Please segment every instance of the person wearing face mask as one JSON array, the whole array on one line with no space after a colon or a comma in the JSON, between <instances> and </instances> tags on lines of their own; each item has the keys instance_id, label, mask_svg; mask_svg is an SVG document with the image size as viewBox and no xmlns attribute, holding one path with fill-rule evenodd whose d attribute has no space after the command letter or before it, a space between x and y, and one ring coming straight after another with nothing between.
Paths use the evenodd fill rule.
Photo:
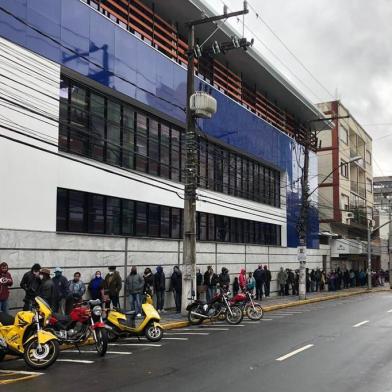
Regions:
<instances>
[{"instance_id":1,"label":"person wearing face mask","mask_svg":"<svg viewBox=\"0 0 392 392\"><path fill-rule=\"evenodd\" d=\"M119 294L122 287L122 280L120 275L115 266L110 266L109 271L105 278L104 285L104 290L105 294L109 297L108 307L110 307L110 303L112 303L114 308L120 308L119 298Z\"/></svg>"},{"instance_id":2,"label":"person wearing face mask","mask_svg":"<svg viewBox=\"0 0 392 392\"><path fill-rule=\"evenodd\" d=\"M23 310L28 311L32 309L32 305L35 297L38 293L41 282L39 275L41 268L40 264L34 264L31 269L31 270L25 273L21 281L20 286L25 292L25 296L23 300L24 302Z\"/></svg>"},{"instance_id":3,"label":"person wearing face mask","mask_svg":"<svg viewBox=\"0 0 392 392\"><path fill-rule=\"evenodd\" d=\"M53 307L54 311L64 315L65 313L65 308L66 300L68 296L69 292L69 283L65 276L62 275L63 271L61 267L56 267L54 271L55 275L52 279L53 283L54 283L55 295Z\"/></svg>"},{"instance_id":4,"label":"person wearing face mask","mask_svg":"<svg viewBox=\"0 0 392 392\"><path fill-rule=\"evenodd\" d=\"M104 281L101 275L101 271L96 271L94 278L89 282L88 289L92 300L98 299L103 300L103 289Z\"/></svg>"},{"instance_id":5,"label":"person wearing face mask","mask_svg":"<svg viewBox=\"0 0 392 392\"><path fill-rule=\"evenodd\" d=\"M39 273L39 275L41 280L41 284L39 288L38 295L42 298L48 303L51 308L53 308L55 296L55 289L53 281L50 277L50 270L46 268L42 268Z\"/></svg>"},{"instance_id":6,"label":"person wearing face mask","mask_svg":"<svg viewBox=\"0 0 392 392\"><path fill-rule=\"evenodd\" d=\"M2 312L8 314L8 308L9 288L13 285L13 281L11 275L8 271L8 264L4 262L3 261L0 265L0 312Z\"/></svg>"},{"instance_id":7,"label":"person wearing face mask","mask_svg":"<svg viewBox=\"0 0 392 392\"><path fill-rule=\"evenodd\" d=\"M84 294L86 290L84 282L80 279L82 277L81 276L80 272L76 272L75 271L73 280L69 280L69 295L67 299L66 306L66 310L68 314L72 309L74 305L81 301Z\"/></svg>"}]
</instances>

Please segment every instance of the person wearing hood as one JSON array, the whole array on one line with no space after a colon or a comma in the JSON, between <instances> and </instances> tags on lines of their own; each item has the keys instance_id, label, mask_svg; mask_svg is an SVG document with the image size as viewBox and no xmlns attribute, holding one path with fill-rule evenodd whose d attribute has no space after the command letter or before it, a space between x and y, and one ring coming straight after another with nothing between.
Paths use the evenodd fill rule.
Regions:
<instances>
[{"instance_id":1,"label":"person wearing hood","mask_svg":"<svg viewBox=\"0 0 392 392\"><path fill-rule=\"evenodd\" d=\"M112 303L114 308L120 308L119 295L120 291L122 287L122 280L120 275L115 266L109 266L109 271L105 278L104 283L104 290L105 294L109 297L108 307L110 307L110 303Z\"/></svg>"},{"instance_id":2,"label":"person wearing hood","mask_svg":"<svg viewBox=\"0 0 392 392\"><path fill-rule=\"evenodd\" d=\"M239 285L241 290L244 291L246 290L247 283L246 270L243 268L242 268L239 275Z\"/></svg>"},{"instance_id":3,"label":"person wearing hood","mask_svg":"<svg viewBox=\"0 0 392 392\"><path fill-rule=\"evenodd\" d=\"M55 293L53 306L54 312L58 312L64 315L65 313L66 300L69 294L69 283L65 276L62 275L63 271L61 267L56 267L54 272L55 276L52 279L54 285L54 289Z\"/></svg>"},{"instance_id":4,"label":"person wearing hood","mask_svg":"<svg viewBox=\"0 0 392 392\"><path fill-rule=\"evenodd\" d=\"M212 266L208 266L207 270L204 275L204 286L205 284L207 290L206 293L206 299L208 303L215 295L216 293L216 286L218 282L218 277L214 272Z\"/></svg>"},{"instance_id":5,"label":"person wearing hood","mask_svg":"<svg viewBox=\"0 0 392 392\"><path fill-rule=\"evenodd\" d=\"M144 282L144 286L143 290L144 294L148 294L151 296L153 295L152 291L154 279L154 277L150 268L148 267L146 267L143 276Z\"/></svg>"},{"instance_id":6,"label":"person wearing hood","mask_svg":"<svg viewBox=\"0 0 392 392\"><path fill-rule=\"evenodd\" d=\"M156 267L156 272L154 275L153 285L156 296L156 301L157 311L160 312L164 312L165 289L166 287L165 282L165 275L161 266Z\"/></svg>"},{"instance_id":7,"label":"person wearing hood","mask_svg":"<svg viewBox=\"0 0 392 392\"><path fill-rule=\"evenodd\" d=\"M46 268L42 268L40 271L39 275L41 280L41 284L39 288L38 295L46 301L52 309L53 309L55 297L55 288L53 280L50 277L50 270Z\"/></svg>"},{"instance_id":8,"label":"person wearing hood","mask_svg":"<svg viewBox=\"0 0 392 392\"><path fill-rule=\"evenodd\" d=\"M272 279L272 276L270 271L267 267L267 265L264 265L264 270L265 278L264 289L265 297L269 297L270 293L270 283Z\"/></svg>"},{"instance_id":9,"label":"person wearing hood","mask_svg":"<svg viewBox=\"0 0 392 392\"><path fill-rule=\"evenodd\" d=\"M178 266L174 266L172 275L171 276L170 284L170 288L173 293L175 302L176 310L177 314L181 312L182 290L182 274Z\"/></svg>"},{"instance_id":10,"label":"person wearing hood","mask_svg":"<svg viewBox=\"0 0 392 392\"><path fill-rule=\"evenodd\" d=\"M94 278L89 282L88 289L92 300L100 299L102 301L103 301L104 281L103 277L102 279L101 271L96 271Z\"/></svg>"},{"instance_id":11,"label":"person wearing hood","mask_svg":"<svg viewBox=\"0 0 392 392\"><path fill-rule=\"evenodd\" d=\"M32 309L32 305L35 297L38 294L39 288L41 284L41 280L39 276L41 268L40 264L34 264L31 269L31 270L25 273L21 281L20 286L25 292L25 296L23 300L24 302L23 310L28 311Z\"/></svg>"},{"instance_id":12,"label":"person wearing hood","mask_svg":"<svg viewBox=\"0 0 392 392\"><path fill-rule=\"evenodd\" d=\"M263 296L263 287L265 283L265 272L262 267L262 265L259 265L257 269L254 271L253 276L255 280L256 290L256 300L262 300Z\"/></svg>"},{"instance_id":13,"label":"person wearing hood","mask_svg":"<svg viewBox=\"0 0 392 392\"><path fill-rule=\"evenodd\" d=\"M221 288L228 291L230 283L230 278L228 269L222 266L221 273L219 276L219 283Z\"/></svg>"},{"instance_id":14,"label":"person wearing hood","mask_svg":"<svg viewBox=\"0 0 392 392\"><path fill-rule=\"evenodd\" d=\"M8 314L9 310L8 303L9 293L9 289L13 284L13 280L10 273L8 271L8 264L4 262L3 261L0 265L0 312L5 312L3 313Z\"/></svg>"},{"instance_id":15,"label":"person wearing hood","mask_svg":"<svg viewBox=\"0 0 392 392\"><path fill-rule=\"evenodd\" d=\"M279 290L280 295L283 296L285 295L285 288L286 282L288 277L286 271L284 271L283 267L280 267L280 270L277 276L277 279Z\"/></svg>"},{"instance_id":16,"label":"person wearing hood","mask_svg":"<svg viewBox=\"0 0 392 392\"><path fill-rule=\"evenodd\" d=\"M131 271L127 278L126 277L125 287L129 302L131 310L135 310L137 317L141 317L141 296L143 292L144 285L144 281L141 275L137 273L137 269L136 266L132 266Z\"/></svg>"}]
</instances>

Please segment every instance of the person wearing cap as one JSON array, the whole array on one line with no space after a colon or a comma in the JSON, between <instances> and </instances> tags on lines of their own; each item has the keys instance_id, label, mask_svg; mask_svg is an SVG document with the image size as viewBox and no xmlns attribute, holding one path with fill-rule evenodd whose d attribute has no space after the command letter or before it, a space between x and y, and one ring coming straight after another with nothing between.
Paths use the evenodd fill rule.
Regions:
<instances>
[{"instance_id":1,"label":"person wearing cap","mask_svg":"<svg viewBox=\"0 0 392 392\"><path fill-rule=\"evenodd\" d=\"M53 307L54 311L59 313L65 315L65 310L66 300L69 294L69 285L68 281L64 275L63 277L63 269L57 266L54 271L55 276L52 279L54 286L54 302Z\"/></svg>"},{"instance_id":2,"label":"person wearing cap","mask_svg":"<svg viewBox=\"0 0 392 392\"><path fill-rule=\"evenodd\" d=\"M13 284L13 280L10 273L8 271L8 264L4 262L3 261L0 265L0 312L2 312L8 314L8 307L9 289Z\"/></svg>"},{"instance_id":3,"label":"person wearing cap","mask_svg":"<svg viewBox=\"0 0 392 392\"><path fill-rule=\"evenodd\" d=\"M38 295L46 301L53 310L54 301L55 297L55 289L54 284L51 278L50 277L50 270L46 268L41 268L39 275L41 280L41 284L39 288Z\"/></svg>"}]
</instances>

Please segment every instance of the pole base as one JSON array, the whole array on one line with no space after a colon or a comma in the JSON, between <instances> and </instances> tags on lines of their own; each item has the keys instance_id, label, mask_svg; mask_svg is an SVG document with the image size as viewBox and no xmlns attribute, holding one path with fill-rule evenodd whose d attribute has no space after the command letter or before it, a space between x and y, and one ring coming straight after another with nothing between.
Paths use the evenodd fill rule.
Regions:
<instances>
[{"instance_id":1,"label":"pole base","mask_svg":"<svg viewBox=\"0 0 392 392\"><path fill-rule=\"evenodd\" d=\"M304 294L300 294L299 296L299 300L306 300L306 295Z\"/></svg>"}]
</instances>

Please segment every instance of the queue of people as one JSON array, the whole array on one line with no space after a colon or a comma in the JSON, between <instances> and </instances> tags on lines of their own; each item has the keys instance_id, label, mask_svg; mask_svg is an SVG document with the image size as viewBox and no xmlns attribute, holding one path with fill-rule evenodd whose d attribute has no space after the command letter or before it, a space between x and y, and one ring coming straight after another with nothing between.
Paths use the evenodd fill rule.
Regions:
<instances>
[{"instance_id":1,"label":"queue of people","mask_svg":"<svg viewBox=\"0 0 392 392\"><path fill-rule=\"evenodd\" d=\"M34 264L29 271L24 274L20 284L25 293L23 310L31 309L35 296L40 296L46 300L56 313L67 314L87 293L91 299L100 299L109 307L120 308L119 298L123 280L115 266L110 266L104 278L101 271L97 271L87 285L83 282L81 272L75 272L71 280L66 279L62 268L56 267L52 278L50 269L42 267L38 264ZM229 270L223 266L219 274L215 272L212 266L208 266L203 274L199 268L196 275L197 293L198 298L205 294L205 300L210 301L217 292L218 287L228 289L232 288L233 295L244 289L253 292L257 301L270 296L272 276L271 272L266 265L260 265L252 272L247 271L243 268L231 283ZM150 267L145 268L144 273L139 275L136 266L132 266L129 274L125 279L124 293L132 310L136 312L137 317L141 317L141 305L147 294L155 298L157 312L165 312L166 277L162 266L157 266L154 274ZM359 286L364 287L367 283L367 274L364 270L357 271L338 268L327 273L323 270L306 268L306 292L333 291ZM282 296L299 294L299 270L285 269L281 267L276 276L278 294ZM6 262L1 262L0 267L0 311L5 313L9 311L8 301L13 280ZM177 313L181 311L182 293L182 273L178 266L174 266L170 279L169 292L172 292ZM381 269L371 275L373 287L380 286L389 281L389 274Z\"/></svg>"}]
</instances>

